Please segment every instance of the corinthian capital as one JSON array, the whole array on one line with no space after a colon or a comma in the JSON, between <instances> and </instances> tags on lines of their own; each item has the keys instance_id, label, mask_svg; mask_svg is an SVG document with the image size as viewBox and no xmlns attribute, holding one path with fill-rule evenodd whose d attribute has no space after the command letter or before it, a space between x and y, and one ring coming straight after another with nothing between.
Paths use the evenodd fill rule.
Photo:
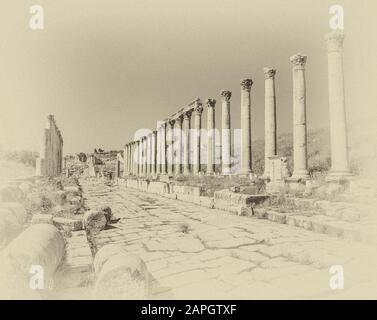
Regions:
<instances>
[{"instance_id":1,"label":"corinthian capital","mask_svg":"<svg viewBox=\"0 0 377 320\"><path fill-rule=\"evenodd\" d=\"M207 107L210 108L210 107L214 108L216 103L216 100L214 99L207 99L206 102Z\"/></svg>"},{"instance_id":2,"label":"corinthian capital","mask_svg":"<svg viewBox=\"0 0 377 320\"><path fill-rule=\"evenodd\" d=\"M264 70L264 73L265 79L270 79L270 78L274 79L276 73L276 69L274 69L270 67L266 67L262 70Z\"/></svg>"},{"instance_id":3,"label":"corinthian capital","mask_svg":"<svg viewBox=\"0 0 377 320\"><path fill-rule=\"evenodd\" d=\"M169 119L168 122L171 127L173 127L175 123L176 120L174 119Z\"/></svg>"},{"instance_id":4,"label":"corinthian capital","mask_svg":"<svg viewBox=\"0 0 377 320\"><path fill-rule=\"evenodd\" d=\"M189 109L191 110L186 110L188 111L184 112L183 116L184 114L184 119L188 120L192 118L191 117L193 109Z\"/></svg>"},{"instance_id":5,"label":"corinthian capital","mask_svg":"<svg viewBox=\"0 0 377 320\"><path fill-rule=\"evenodd\" d=\"M194 109L195 114L200 115L202 114L203 110L202 103L200 102L196 102Z\"/></svg>"},{"instance_id":6,"label":"corinthian capital","mask_svg":"<svg viewBox=\"0 0 377 320\"><path fill-rule=\"evenodd\" d=\"M334 31L333 31L325 35L325 39L327 46L327 48L328 52L337 51L342 51L343 49L344 34L342 31L338 30Z\"/></svg>"},{"instance_id":7,"label":"corinthian capital","mask_svg":"<svg viewBox=\"0 0 377 320\"><path fill-rule=\"evenodd\" d=\"M307 59L307 55L300 53L299 53L290 57L290 60L294 67L305 67L305 66Z\"/></svg>"},{"instance_id":8,"label":"corinthian capital","mask_svg":"<svg viewBox=\"0 0 377 320\"><path fill-rule=\"evenodd\" d=\"M243 90L250 91L251 87L253 83L252 79L242 79L241 82L241 89Z\"/></svg>"},{"instance_id":9,"label":"corinthian capital","mask_svg":"<svg viewBox=\"0 0 377 320\"><path fill-rule=\"evenodd\" d=\"M220 93L221 96L223 100L229 102L232 94L231 91L226 90L222 90Z\"/></svg>"}]
</instances>

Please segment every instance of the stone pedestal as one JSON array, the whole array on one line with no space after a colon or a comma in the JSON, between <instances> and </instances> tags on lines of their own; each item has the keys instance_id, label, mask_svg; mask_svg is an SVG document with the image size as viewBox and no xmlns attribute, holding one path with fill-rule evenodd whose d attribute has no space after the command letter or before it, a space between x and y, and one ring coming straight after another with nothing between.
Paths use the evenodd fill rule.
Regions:
<instances>
[{"instance_id":1,"label":"stone pedestal","mask_svg":"<svg viewBox=\"0 0 377 320\"><path fill-rule=\"evenodd\" d=\"M264 67L265 83L265 165L263 177L266 178L270 177L270 169L269 165L270 163L269 158L277 155L277 143L276 120L276 107L275 84L275 78L276 70L269 67Z\"/></svg>"},{"instance_id":2,"label":"stone pedestal","mask_svg":"<svg viewBox=\"0 0 377 320\"><path fill-rule=\"evenodd\" d=\"M251 100L250 93L253 82L251 79L242 79L241 82L241 126L242 134L241 157L241 168L240 175L249 175L252 171L252 153L251 130Z\"/></svg>"},{"instance_id":3,"label":"stone pedestal","mask_svg":"<svg viewBox=\"0 0 377 320\"><path fill-rule=\"evenodd\" d=\"M287 161L286 157L272 156L267 159L268 162L269 172L268 182L266 184L266 191L270 193L281 192L285 188L286 180L289 175Z\"/></svg>"},{"instance_id":4,"label":"stone pedestal","mask_svg":"<svg viewBox=\"0 0 377 320\"><path fill-rule=\"evenodd\" d=\"M294 124L293 133L293 141L294 153L293 157L294 167L292 179L303 180L309 179L309 174L307 168L307 135L306 112L306 95L305 72L305 67L307 56L300 53L291 57L290 60L293 66L293 126Z\"/></svg>"},{"instance_id":5,"label":"stone pedestal","mask_svg":"<svg viewBox=\"0 0 377 320\"><path fill-rule=\"evenodd\" d=\"M333 31L325 36L328 54L328 78L329 100L330 128L331 152L331 169L328 176L328 181L336 181L339 179L344 179L352 175L349 165L347 127L345 104L344 82L343 69L343 46L344 34L340 31Z\"/></svg>"},{"instance_id":6,"label":"stone pedestal","mask_svg":"<svg viewBox=\"0 0 377 320\"><path fill-rule=\"evenodd\" d=\"M222 147L222 174L227 175L231 174L231 125L230 108L230 104L231 92L226 90L222 90L220 94L222 98L222 141L221 139Z\"/></svg>"},{"instance_id":7,"label":"stone pedestal","mask_svg":"<svg viewBox=\"0 0 377 320\"><path fill-rule=\"evenodd\" d=\"M215 138L216 134L215 131L215 108L216 100L212 99L207 99L206 102L208 112L207 115L207 169L206 173L212 175L215 171Z\"/></svg>"}]
</instances>

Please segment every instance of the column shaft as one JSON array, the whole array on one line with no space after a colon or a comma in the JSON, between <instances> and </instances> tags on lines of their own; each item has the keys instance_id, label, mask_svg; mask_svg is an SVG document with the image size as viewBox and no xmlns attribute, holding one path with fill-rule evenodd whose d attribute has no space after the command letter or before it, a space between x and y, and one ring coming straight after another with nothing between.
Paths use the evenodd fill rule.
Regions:
<instances>
[{"instance_id":1,"label":"column shaft","mask_svg":"<svg viewBox=\"0 0 377 320\"><path fill-rule=\"evenodd\" d=\"M307 135L306 112L306 95L305 72L305 67L307 55L297 54L290 58L293 65L293 126L294 124L293 132L294 158L293 156L294 168L292 178L299 179L305 179L309 178L307 167Z\"/></svg>"},{"instance_id":2,"label":"column shaft","mask_svg":"<svg viewBox=\"0 0 377 320\"><path fill-rule=\"evenodd\" d=\"M154 177L156 175L157 165L157 131L153 131L151 138L151 173Z\"/></svg>"},{"instance_id":3,"label":"column shaft","mask_svg":"<svg viewBox=\"0 0 377 320\"><path fill-rule=\"evenodd\" d=\"M190 174L190 166L191 162L190 155L190 140L191 120L191 116L192 110L185 112L184 116L183 129L183 173L186 175Z\"/></svg>"},{"instance_id":4,"label":"column shaft","mask_svg":"<svg viewBox=\"0 0 377 320\"><path fill-rule=\"evenodd\" d=\"M222 174L227 175L231 173L231 122L230 109L230 105L231 91L222 90L220 94L222 98L222 135L221 139L222 145L221 152Z\"/></svg>"},{"instance_id":5,"label":"column shaft","mask_svg":"<svg viewBox=\"0 0 377 320\"><path fill-rule=\"evenodd\" d=\"M241 174L250 174L252 171L252 152L251 129L251 98L250 93L253 82L251 79L245 79L241 81L241 129L242 133L241 158Z\"/></svg>"},{"instance_id":6,"label":"column shaft","mask_svg":"<svg viewBox=\"0 0 377 320\"><path fill-rule=\"evenodd\" d=\"M206 103L207 105L207 170L206 174L213 174L215 171L215 136L215 106L216 100L212 99L207 99Z\"/></svg>"},{"instance_id":7,"label":"column shaft","mask_svg":"<svg viewBox=\"0 0 377 320\"><path fill-rule=\"evenodd\" d=\"M168 123L164 122L161 127L161 145L160 143L161 151L161 172L162 174L166 174L167 172L167 166L166 147L166 128L167 124Z\"/></svg>"},{"instance_id":8,"label":"column shaft","mask_svg":"<svg viewBox=\"0 0 377 320\"><path fill-rule=\"evenodd\" d=\"M174 134L175 138L175 162L174 160L175 166L175 175L178 175L182 173L182 126L183 118L184 117L180 116L176 119L175 126Z\"/></svg>"},{"instance_id":9,"label":"column shaft","mask_svg":"<svg viewBox=\"0 0 377 320\"><path fill-rule=\"evenodd\" d=\"M197 102L197 103L194 109L194 129L192 132L194 140L193 145L193 157L192 161L193 165L193 174L199 174L201 171L201 118L203 110L203 108L201 102Z\"/></svg>"},{"instance_id":10,"label":"column shaft","mask_svg":"<svg viewBox=\"0 0 377 320\"><path fill-rule=\"evenodd\" d=\"M175 120L169 120L169 137L170 143L168 155L168 173L169 175L173 175L174 173L174 158L175 160L174 154L174 150L175 146L174 145L175 141L174 128Z\"/></svg>"},{"instance_id":11,"label":"column shaft","mask_svg":"<svg viewBox=\"0 0 377 320\"><path fill-rule=\"evenodd\" d=\"M335 177L349 176L351 173L349 166L348 144L346 115L345 102L344 82L343 67L343 46L344 34L340 31L333 31L325 36L327 44L328 58L328 79L329 101L330 129L331 155L331 169L329 175Z\"/></svg>"},{"instance_id":12,"label":"column shaft","mask_svg":"<svg viewBox=\"0 0 377 320\"><path fill-rule=\"evenodd\" d=\"M264 177L270 177L270 166L269 157L277 155L277 142L276 119L276 107L275 84L275 78L276 70L268 67L264 68L265 82L265 160Z\"/></svg>"}]
</instances>

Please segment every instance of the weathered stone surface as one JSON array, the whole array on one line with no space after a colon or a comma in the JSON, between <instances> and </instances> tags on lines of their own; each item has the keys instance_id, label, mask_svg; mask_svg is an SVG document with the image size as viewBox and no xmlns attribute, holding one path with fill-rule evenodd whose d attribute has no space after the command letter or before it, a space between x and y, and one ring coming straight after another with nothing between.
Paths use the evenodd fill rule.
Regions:
<instances>
[{"instance_id":1,"label":"weathered stone surface","mask_svg":"<svg viewBox=\"0 0 377 320\"><path fill-rule=\"evenodd\" d=\"M173 193L180 194L188 195L197 196L197 197L202 196L202 188L200 187L185 186L177 185L172 184L172 188L171 192Z\"/></svg>"},{"instance_id":2,"label":"weathered stone surface","mask_svg":"<svg viewBox=\"0 0 377 320\"><path fill-rule=\"evenodd\" d=\"M37 213L38 214L34 214L31 220L31 223L34 224L42 224L40 223L52 224L53 222L53 215L49 214L45 214Z\"/></svg>"},{"instance_id":3,"label":"weathered stone surface","mask_svg":"<svg viewBox=\"0 0 377 320\"><path fill-rule=\"evenodd\" d=\"M169 192L169 183L164 182L152 181L151 181L148 187L148 192L154 193L162 195L170 193Z\"/></svg>"},{"instance_id":4,"label":"weathered stone surface","mask_svg":"<svg viewBox=\"0 0 377 320\"><path fill-rule=\"evenodd\" d=\"M19 223L22 224L24 223L26 218L27 214L26 210L22 204L13 202L6 202L4 203L0 203L0 208L6 208L12 211L15 216L16 216Z\"/></svg>"},{"instance_id":5,"label":"weathered stone surface","mask_svg":"<svg viewBox=\"0 0 377 320\"><path fill-rule=\"evenodd\" d=\"M22 190L17 187L11 186L5 186L0 189L0 202L21 202L24 198L25 197L23 192L22 191Z\"/></svg>"},{"instance_id":6,"label":"weathered stone surface","mask_svg":"<svg viewBox=\"0 0 377 320\"><path fill-rule=\"evenodd\" d=\"M67 218L59 217L54 217L52 220L54 224L56 224L67 227L72 231L77 231L82 229L82 221L80 220L71 219Z\"/></svg>"},{"instance_id":7,"label":"weathered stone surface","mask_svg":"<svg viewBox=\"0 0 377 320\"><path fill-rule=\"evenodd\" d=\"M20 231L22 226L19 221L17 217L10 209L6 208L0 208L0 245L2 245L4 240L5 241L11 238L15 234Z\"/></svg>"},{"instance_id":8,"label":"weathered stone surface","mask_svg":"<svg viewBox=\"0 0 377 320\"><path fill-rule=\"evenodd\" d=\"M22 182L19 186L19 187L23 192L25 195L29 193L32 189L33 187L33 183L32 183L28 181L24 181L26 182Z\"/></svg>"},{"instance_id":9,"label":"weathered stone surface","mask_svg":"<svg viewBox=\"0 0 377 320\"><path fill-rule=\"evenodd\" d=\"M52 177L60 175L62 173L63 153L63 141L61 133L57 126L53 115L48 115L46 125L43 131L42 148L40 152L40 157L36 161L36 176L45 176Z\"/></svg>"},{"instance_id":10,"label":"weathered stone surface","mask_svg":"<svg viewBox=\"0 0 377 320\"><path fill-rule=\"evenodd\" d=\"M100 210L104 213L106 220L106 221L108 225L111 221L112 217L112 211L110 207L108 206L102 206Z\"/></svg>"},{"instance_id":11,"label":"weathered stone surface","mask_svg":"<svg viewBox=\"0 0 377 320\"><path fill-rule=\"evenodd\" d=\"M157 292L172 292L175 298L189 298L191 289L199 288L203 291L200 296L249 299L251 295L258 296L258 292L253 291L261 282L268 283L268 290L273 290L276 297L296 298L296 292L288 285L287 278L294 282L302 297L322 297L330 277L328 270L319 270L326 275L326 280L316 287L304 284L299 287L300 281L304 282L317 275L312 271L317 271L330 263L343 264L346 258L362 259L363 254L368 260L376 254L369 251L374 248L342 240L325 234L318 234L288 225L288 221L298 222L313 229L326 224L323 219L332 217L323 216L317 221L310 216L304 216L306 210L287 213L286 226L265 220L234 216L216 209L208 209L186 201L178 201L165 197L130 189L124 190L123 186L104 190L104 186L82 181L88 207L98 208L102 203L108 203L120 219L115 228L109 228L94 236L99 248L108 244L120 246L124 250L140 255L159 284L170 288L158 288ZM201 283L213 283L217 291L210 287L206 289ZM254 210L264 216L263 207L256 206ZM340 224L332 224L333 231L339 230ZM72 249L72 253L80 252L79 248ZM346 271L346 279L351 275ZM279 285L284 288L283 293Z\"/></svg>"},{"instance_id":12,"label":"weathered stone surface","mask_svg":"<svg viewBox=\"0 0 377 320\"><path fill-rule=\"evenodd\" d=\"M217 209L224 210L236 213L238 213L240 206L246 207L250 207L252 205L257 205L264 202L268 197L267 195L252 195L239 193L235 193L225 189L226 190L215 191L214 196L214 207Z\"/></svg>"},{"instance_id":13,"label":"weathered stone surface","mask_svg":"<svg viewBox=\"0 0 377 320\"><path fill-rule=\"evenodd\" d=\"M29 295L32 290L30 286L30 271L33 270L33 266L42 266L44 275L44 284L46 288L48 287L52 276L60 263L64 255L65 249L64 241L63 237L55 227L49 224L36 224L31 226L24 231L15 239L10 243L2 253L1 277L0 281L3 288L17 288L17 293L19 298Z\"/></svg>"},{"instance_id":14,"label":"weathered stone surface","mask_svg":"<svg viewBox=\"0 0 377 320\"><path fill-rule=\"evenodd\" d=\"M94 297L98 299L145 299L148 297L150 289L150 276L145 264L137 255L129 254L116 254L118 255L111 256L103 265L98 275L94 288Z\"/></svg>"},{"instance_id":15,"label":"weathered stone surface","mask_svg":"<svg viewBox=\"0 0 377 320\"><path fill-rule=\"evenodd\" d=\"M90 210L85 213L82 220L83 228L89 231L98 232L102 230L106 227L107 221L104 212L100 210Z\"/></svg>"},{"instance_id":16,"label":"weathered stone surface","mask_svg":"<svg viewBox=\"0 0 377 320\"><path fill-rule=\"evenodd\" d=\"M93 264L94 270L97 274L101 271L102 267L107 261L110 257L120 254L126 254L127 252L122 249L119 245L111 244L107 244L109 245L105 245L100 249L99 249L94 258Z\"/></svg>"}]
</instances>

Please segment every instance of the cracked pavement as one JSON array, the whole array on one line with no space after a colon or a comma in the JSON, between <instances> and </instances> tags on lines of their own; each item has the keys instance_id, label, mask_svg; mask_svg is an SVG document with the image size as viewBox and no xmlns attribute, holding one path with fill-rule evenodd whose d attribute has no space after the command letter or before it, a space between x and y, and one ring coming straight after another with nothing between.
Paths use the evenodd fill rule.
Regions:
<instances>
[{"instance_id":1,"label":"cracked pavement","mask_svg":"<svg viewBox=\"0 0 377 320\"><path fill-rule=\"evenodd\" d=\"M220 210L204 208L197 205L167 198L119 186L110 187L91 180L81 180L87 207L92 208L109 204L115 217L121 219L95 237L99 249L106 244L117 244L128 252L138 254L145 262L154 279L152 299L320 299L377 298L377 248L365 244L348 241L283 224L254 218L237 216ZM344 290L331 290L329 283L332 276L329 271L332 265L341 265L344 271Z\"/></svg>"}]
</instances>

